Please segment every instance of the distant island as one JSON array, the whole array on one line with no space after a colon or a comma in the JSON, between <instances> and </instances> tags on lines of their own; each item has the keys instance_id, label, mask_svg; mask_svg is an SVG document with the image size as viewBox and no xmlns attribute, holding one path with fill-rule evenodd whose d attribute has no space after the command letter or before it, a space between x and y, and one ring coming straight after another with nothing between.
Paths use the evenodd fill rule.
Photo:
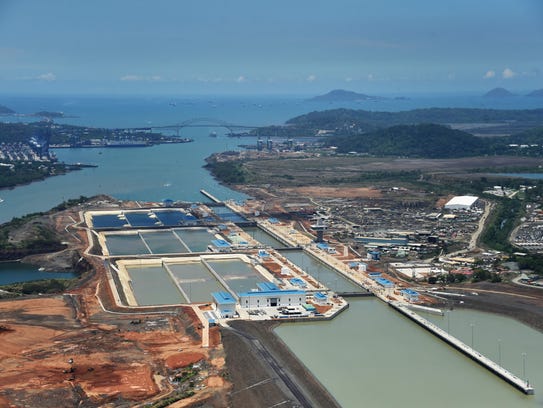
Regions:
<instances>
[{"instance_id":1,"label":"distant island","mask_svg":"<svg viewBox=\"0 0 543 408\"><path fill-rule=\"evenodd\" d=\"M537 89L539 90L535 90L526 95L526 96L535 97L543 97L543 89Z\"/></svg>"},{"instance_id":2,"label":"distant island","mask_svg":"<svg viewBox=\"0 0 543 408\"><path fill-rule=\"evenodd\" d=\"M0 114L11 114L15 113L15 111L3 105L0 105Z\"/></svg>"},{"instance_id":3,"label":"distant island","mask_svg":"<svg viewBox=\"0 0 543 408\"><path fill-rule=\"evenodd\" d=\"M499 87L491 90L484 94L484 97L499 98L514 96L516 94L511 93L511 92L504 88Z\"/></svg>"},{"instance_id":4,"label":"distant island","mask_svg":"<svg viewBox=\"0 0 543 408\"><path fill-rule=\"evenodd\" d=\"M332 102L337 101L349 101L372 100L378 100L385 99L384 97L376 96L372 96L365 94L339 89L330 91L326 94L313 97L308 100L311 101L328 101Z\"/></svg>"},{"instance_id":5,"label":"distant island","mask_svg":"<svg viewBox=\"0 0 543 408\"><path fill-rule=\"evenodd\" d=\"M0 115L15 115L20 116L37 117L41 117L50 119L59 118L64 118L68 117L63 112L47 111L41 111L33 113L26 114L18 113L12 109L0 104Z\"/></svg>"},{"instance_id":6,"label":"distant island","mask_svg":"<svg viewBox=\"0 0 543 408\"><path fill-rule=\"evenodd\" d=\"M66 117L64 113L62 112L43 111L39 111L29 116L43 117L48 118L62 118Z\"/></svg>"}]
</instances>

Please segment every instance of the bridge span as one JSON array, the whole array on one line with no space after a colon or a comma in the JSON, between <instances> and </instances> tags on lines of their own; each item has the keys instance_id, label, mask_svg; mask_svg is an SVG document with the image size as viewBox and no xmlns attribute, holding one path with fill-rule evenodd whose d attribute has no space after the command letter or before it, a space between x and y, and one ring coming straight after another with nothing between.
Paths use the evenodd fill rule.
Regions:
<instances>
[{"instance_id":1,"label":"bridge span","mask_svg":"<svg viewBox=\"0 0 543 408\"><path fill-rule=\"evenodd\" d=\"M233 133L241 131L246 131L259 128L259 126L252 125L236 124L219 119L213 118L202 117L200 118L192 118L176 124L166 125L151 125L146 127L130 128L124 128L128 131L147 132L151 132L155 130L161 131L162 130L174 130L178 136L180 131L182 128L200 128L221 127L227 129L229 133Z\"/></svg>"}]
</instances>

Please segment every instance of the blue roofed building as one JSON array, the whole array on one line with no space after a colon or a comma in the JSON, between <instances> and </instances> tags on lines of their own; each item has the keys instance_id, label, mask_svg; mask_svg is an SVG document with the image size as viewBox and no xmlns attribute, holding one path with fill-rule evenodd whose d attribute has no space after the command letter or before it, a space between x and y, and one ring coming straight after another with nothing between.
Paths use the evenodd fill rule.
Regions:
<instances>
[{"instance_id":1,"label":"blue roofed building","mask_svg":"<svg viewBox=\"0 0 543 408\"><path fill-rule=\"evenodd\" d=\"M392 288L394 287L394 283L384 278L380 277L375 279L376 283L385 288Z\"/></svg>"},{"instance_id":2,"label":"blue roofed building","mask_svg":"<svg viewBox=\"0 0 543 408\"><path fill-rule=\"evenodd\" d=\"M212 295L216 308L217 312L219 313L222 318L233 318L235 315L236 300L234 298L231 294L227 292L222 291L220 292L213 292Z\"/></svg>"},{"instance_id":3,"label":"blue roofed building","mask_svg":"<svg viewBox=\"0 0 543 408\"><path fill-rule=\"evenodd\" d=\"M410 289L404 289L400 291L400 292L405 299L410 302L418 302L419 300L419 294L417 291Z\"/></svg>"},{"instance_id":4,"label":"blue roofed building","mask_svg":"<svg viewBox=\"0 0 543 408\"><path fill-rule=\"evenodd\" d=\"M328 300L328 297L326 293L320 292L316 292L313 294L314 302L320 305L326 305Z\"/></svg>"}]
</instances>

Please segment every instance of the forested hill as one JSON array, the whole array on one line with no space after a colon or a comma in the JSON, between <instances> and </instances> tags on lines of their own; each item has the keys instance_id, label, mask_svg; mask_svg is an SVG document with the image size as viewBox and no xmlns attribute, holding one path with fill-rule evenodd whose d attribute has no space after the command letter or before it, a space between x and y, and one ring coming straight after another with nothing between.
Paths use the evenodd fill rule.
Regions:
<instances>
[{"instance_id":1,"label":"forested hill","mask_svg":"<svg viewBox=\"0 0 543 408\"><path fill-rule=\"evenodd\" d=\"M328 146L336 146L339 153L357 152L380 156L388 156L386 155L432 158L444 158L474 156L486 153L488 148L488 142L465 132L451 129L445 126L433 124L421 124L419 125L400 125L363 134L341 137L333 137L326 141Z\"/></svg>"},{"instance_id":2,"label":"forested hill","mask_svg":"<svg viewBox=\"0 0 543 408\"><path fill-rule=\"evenodd\" d=\"M440 124L457 123L522 122L536 126L543 125L543 109L521 110L508 110L461 108L427 108L396 112L386 112L344 109L336 109L309 113L287 120L287 125L301 128L322 129L334 130L348 128L360 131L368 131L395 125L404 124L436 123Z\"/></svg>"}]
</instances>

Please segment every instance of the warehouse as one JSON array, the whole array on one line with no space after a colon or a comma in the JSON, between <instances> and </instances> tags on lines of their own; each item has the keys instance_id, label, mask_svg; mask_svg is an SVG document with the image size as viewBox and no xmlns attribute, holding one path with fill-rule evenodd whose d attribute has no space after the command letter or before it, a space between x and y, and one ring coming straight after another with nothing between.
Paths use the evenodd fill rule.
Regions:
<instances>
[{"instance_id":1,"label":"warehouse","mask_svg":"<svg viewBox=\"0 0 543 408\"><path fill-rule=\"evenodd\" d=\"M449 201L445 204L444 208L447 210L468 210L472 208L472 207L479 198L475 196L455 196Z\"/></svg>"}]
</instances>

